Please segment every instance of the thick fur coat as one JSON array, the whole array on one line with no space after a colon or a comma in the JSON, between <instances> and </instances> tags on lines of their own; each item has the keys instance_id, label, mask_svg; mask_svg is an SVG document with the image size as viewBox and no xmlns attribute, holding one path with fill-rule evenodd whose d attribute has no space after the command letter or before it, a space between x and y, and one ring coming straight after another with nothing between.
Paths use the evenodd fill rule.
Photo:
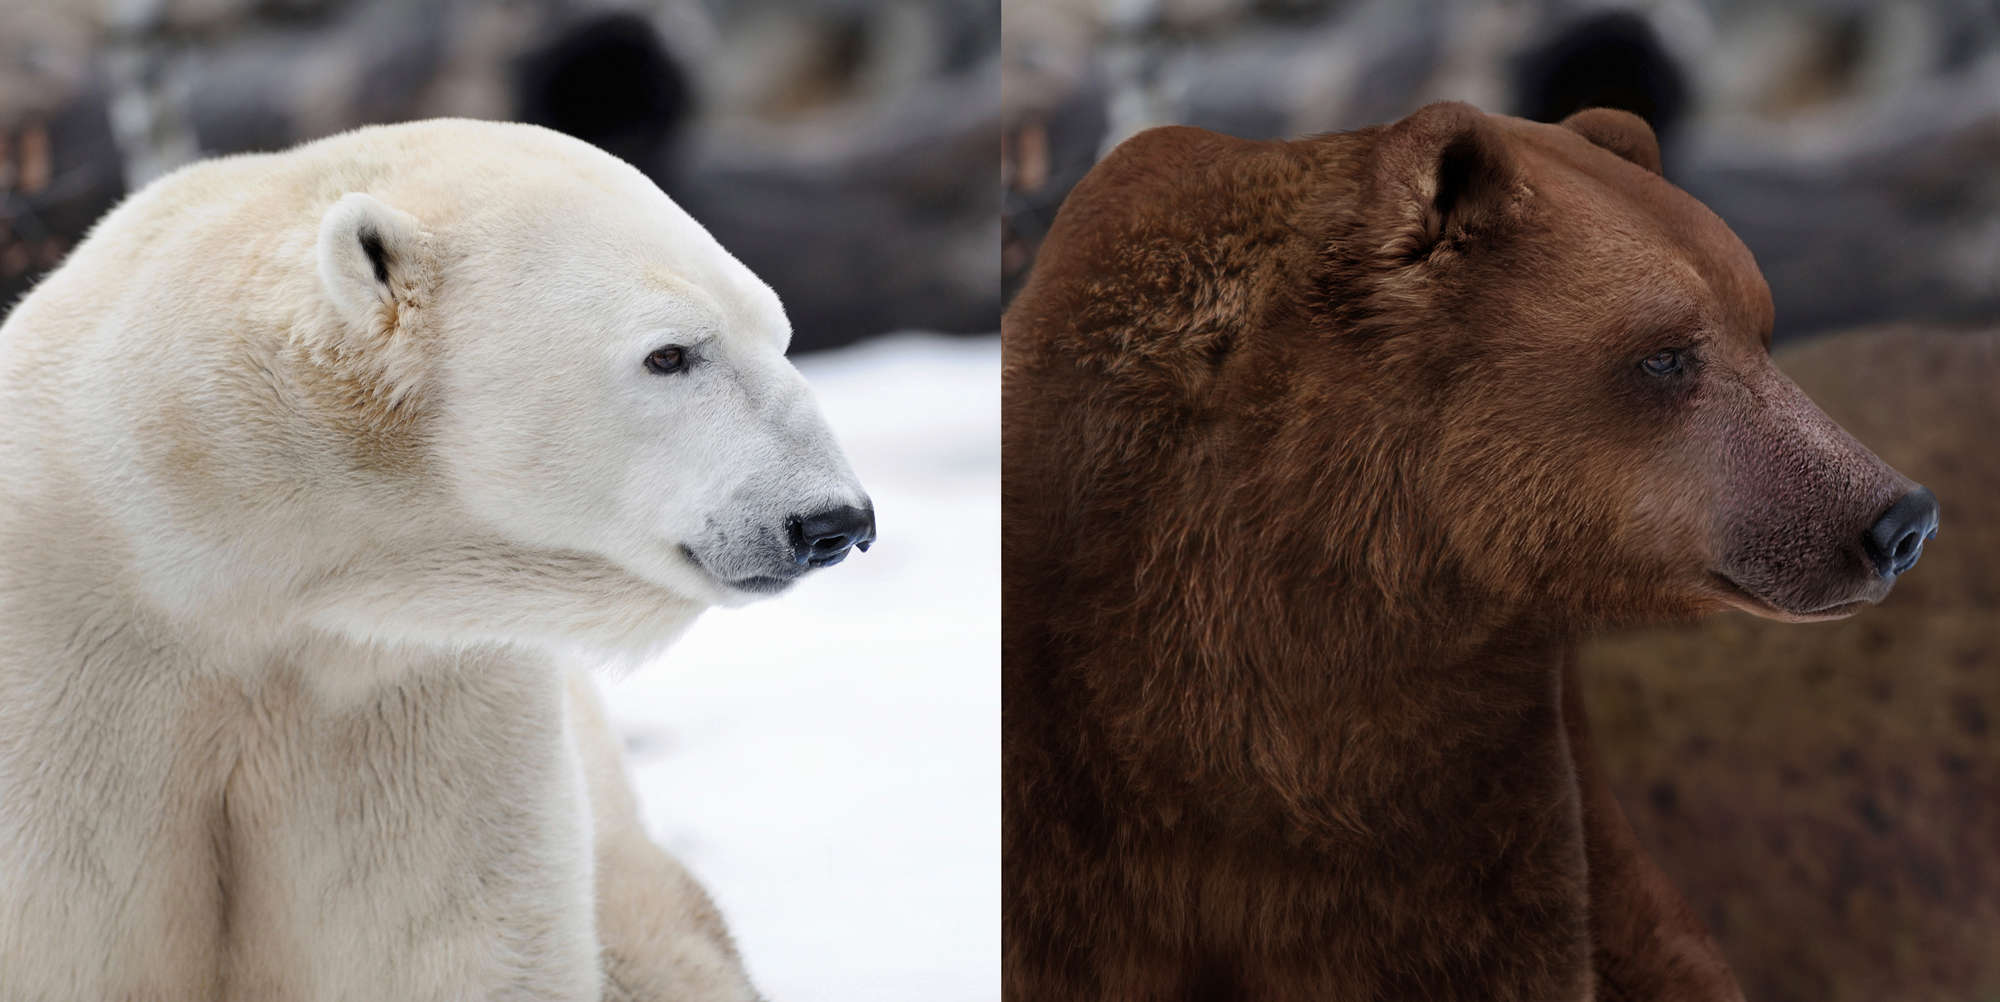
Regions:
<instances>
[{"instance_id":1,"label":"thick fur coat","mask_svg":"<svg viewBox=\"0 0 2000 1002\"><path fill-rule=\"evenodd\" d=\"M280 154L234 157L190 167L146 188L109 215L0 329L0 1000L753 999L707 898L641 832L612 738L571 664L585 656L639 658L661 649L706 605L751 600L809 569L795 541L800 514L868 506L797 373L781 356L791 331L775 296L634 169L583 143L526 125L444 121L359 130Z\"/></svg>"},{"instance_id":2,"label":"thick fur coat","mask_svg":"<svg viewBox=\"0 0 2000 1002\"><path fill-rule=\"evenodd\" d=\"M1890 583L1865 550L1863 535L1912 485L1837 428L1768 363L1772 302L1751 256L1716 217L1662 179L1654 137L1636 117L1599 110L1543 126L1443 103L1393 125L1290 142L1252 143L1184 127L1151 130L1119 146L1069 196L1003 329L1005 360L1005 970L1009 1000L1376 1000L1737 999L1715 945L1639 849L1599 777L1568 667L1571 641L1602 624L1679 619L1733 606L1788 620L1845 615L1886 593Z\"/></svg>"}]
</instances>

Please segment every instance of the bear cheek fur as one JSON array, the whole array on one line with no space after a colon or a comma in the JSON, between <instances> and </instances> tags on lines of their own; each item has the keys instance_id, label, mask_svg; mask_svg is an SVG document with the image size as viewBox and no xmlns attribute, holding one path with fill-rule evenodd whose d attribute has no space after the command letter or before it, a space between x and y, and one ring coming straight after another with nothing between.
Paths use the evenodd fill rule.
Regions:
<instances>
[{"instance_id":1,"label":"bear cheek fur","mask_svg":"<svg viewBox=\"0 0 2000 1002\"><path fill-rule=\"evenodd\" d=\"M1557 297L1493 274L1543 271L1588 276L1592 268L1553 249L1580 245L1573 234L1549 234L1558 220L1528 215L1507 221L1509 231L1484 234L1478 255L1435 254L1420 267L1372 278L1375 300L1389 287L1399 305L1398 326L1344 337L1329 331L1319 342L1247 364L1316 388L1295 390L1281 409L1306 415L1293 442L1276 437L1275 453L1320 455L1379 477L1372 493L1328 518L1351 532L1358 512L1371 578L1386 594L1429 591L1450 594L1455 609L1481 611L1488 627L1530 616L1560 632L1618 623L1684 618L1701 612L1716 487L1688 433L1688 418L1631 379L1629 332L1663 311L1660 292L1608 284ZM1328 400L1358 370L1379 374L1364 387L1370 398L1344 402L1392 425L1367 428L1373 439L1356 439L1356 428L1316 421L1314 416L1341 411ZM1496 504L1496 498L1532 498L1532 503ZM1292 484L1291 498L1316 485Z\"/></svg>"},{"instance_id":2,"label":"bear cheek fur","mask_svg":"<svg viewBox=\"0 0 2000 1002\"><path fill-rule=\"evenodd\" d=\"M1622 414L1603 384L1612 375L1599 366L1567 376L1540 375L1544 387L1554 383L1561 393L1523 393L1522 373L1510 373L1491 389L1464 391L1449 406L1426 494L1449 533L1450 553L1486 604L1546 623L1561 634L1693 614L1707 563L1709 528L1717 493L1713 477L1703 476L1701 451L1686 439L1689 421L1655 406Z\"/></svg>"}]
</instances>

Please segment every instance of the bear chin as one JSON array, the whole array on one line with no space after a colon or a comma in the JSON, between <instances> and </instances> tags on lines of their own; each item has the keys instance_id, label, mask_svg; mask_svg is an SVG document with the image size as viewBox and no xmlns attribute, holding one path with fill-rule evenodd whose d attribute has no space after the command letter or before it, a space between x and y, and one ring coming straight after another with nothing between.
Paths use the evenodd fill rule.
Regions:
<instances>
[{"instance_id":1,"label":"bear chin","mask_svg":"<svg viewBox=\"0 0 2000 1002\"><path fill-rule=\"evenodd\" d=\"M1746 589L1727 576L1718 572L1710 572L1709 577L1713 596L1723 607L1743 612L1761 618L1790 623L1808 623L1832 621L1846 618L1869 606L1876 604L1888 594L1887 586L1869 589L1879 593L1803 610L1785 608Z\"/></svg>"},{"instance_id":2,"label":"bear chin","mask_svg":"<svg viewBox=\"0 0 2000 1002\"><path fill-rule=\"evenodd\" d=\"M699 578L716 592L716 604L728 607L738 607L765 598L777 595L787 590L804 575L805 569L802 565L798 572L789 575L771 574L750 574L728 579L710 568L689 544L680 544L677 548L678 555L693 568Z\"/></svg>"}]
</instances>

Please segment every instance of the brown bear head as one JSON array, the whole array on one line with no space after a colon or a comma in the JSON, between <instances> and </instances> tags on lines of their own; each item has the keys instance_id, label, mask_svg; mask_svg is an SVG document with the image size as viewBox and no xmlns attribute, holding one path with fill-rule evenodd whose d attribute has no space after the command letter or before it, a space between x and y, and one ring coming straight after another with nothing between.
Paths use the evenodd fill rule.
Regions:
<instances>
[{"instance_id":1,"label":"brown bear head","mask_svg":"<svg viewBox=\"0 0 2000 1002\"><path fill-rule=\"evenodd\" d=\"M1768 359L1773 302L1751 254L1713 213L1662 177L1656 139L1636 116L1598 108L1548 126L1445 102L1390 126L1288 142L1250 142L1178 126L1145 132L1118 147L1070 195L1006 321L1009 571L1112 582L1203 567L1243 585L1177 600L1189 615L1234 616L1326 584L1374 593L1390 607L1505 617L1557 617L1575 627L1688 617L1728 606L1783 620L1837 617L1882 598L1936 528L1935 501L1828 420Z\"/></svg>"}]
</instances>

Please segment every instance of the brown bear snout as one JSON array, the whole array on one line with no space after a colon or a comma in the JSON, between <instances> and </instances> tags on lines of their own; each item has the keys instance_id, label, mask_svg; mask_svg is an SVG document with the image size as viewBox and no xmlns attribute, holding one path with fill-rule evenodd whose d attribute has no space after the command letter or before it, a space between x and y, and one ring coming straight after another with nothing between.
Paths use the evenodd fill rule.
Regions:
<instances>
[{"instance_id":1,"label":"brown bear snout","mask_svg":"<svg viewBox=\"0 0 2000 1002\"><path fill-rule=\"evenodd\" d=\"M1919 486L1897 500L1869 529L1865 540L1868 552L1883 576L1892 578L1908 570L1917 563L1925 543L1938 533L1939 509L1935 498L1928 489Z\"/></svg>"},{"instance_id":2,"label":"brown bear snout","mask_svg":"<svg viewBox=\"0 0 2000 1002\"><path fill-rule=\"evenodd\" d=\"M1939 525L1939 504L1931 492L1902 475L1841 429L1792 383L1760 358L1740 378L1741 395L1729 395L1723 450L1727 499L1718 511L1723 542L1717 574L1725 588L1725 604L1766 617L1790 620L1838 618L1885 598L1899 575L1911 569Z\"/></svg>"}]
</instances>

